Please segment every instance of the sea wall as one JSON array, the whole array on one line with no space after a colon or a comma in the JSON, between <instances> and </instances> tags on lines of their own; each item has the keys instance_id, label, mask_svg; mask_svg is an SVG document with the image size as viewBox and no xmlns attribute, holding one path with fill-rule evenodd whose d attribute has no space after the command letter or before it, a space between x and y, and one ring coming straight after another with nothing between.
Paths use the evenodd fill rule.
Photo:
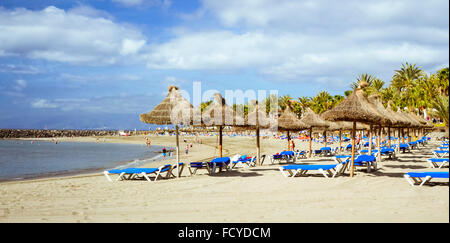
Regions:
<instances>
[{"instance_id":1,"label":"sea wall","mask_svg":"<svg viewBox=\"0 0 450 243\"><path fill-rule=\"evenodd\" d=\"M35 138L58 137L70 137L75 136L73 137L86 136L111 136L118 135L120 131L116 131L110 130L112 131L88 130L52 130L18 129L0 129L0 138L6 139L11 138Z\"/></svg>"}]
</instances>

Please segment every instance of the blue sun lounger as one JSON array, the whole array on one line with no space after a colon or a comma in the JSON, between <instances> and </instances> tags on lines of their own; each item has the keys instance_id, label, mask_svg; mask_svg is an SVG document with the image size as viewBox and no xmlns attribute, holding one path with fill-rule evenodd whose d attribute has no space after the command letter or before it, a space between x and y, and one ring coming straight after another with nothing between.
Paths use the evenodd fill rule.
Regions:
<instances>
[{"instance_id":1,"label":"blue sun lounger","mask_svg":"<svg viewBox=\"0 0 450 243\"><path fill-rule=\"evenodd\" d=\"M449 150L434 150L433 153L434 154L436 158L443 158L447 156L448 158L449 154Z\"/></svg>"},{"instance_id":2,"label":"blue sun lounger","mask_svg":"<svg viewBox=\"0 0 450 243\"><path fill-rule=\"evenodd\" d=\"M160 177L162 177L162 173L166 172L165 178L168 178L171 174L172 166L169 164L155 168L132 168L120 169L116 169L105 171L104 170L104 174L108 180L108 181L112 182L112 180L109 175L112 174L119 174L119 176L116 180L116 181L123 180L140 179L144 178L148 181L152 181L149 176L152 174L155 174L155 177L153 181L155 181Z\"/></svg>"},{"instance_id":3,"label":"blue sun lounger","mask_svg":"<svg viewBox=\"0 0 450 243\"><path fill-rule=\"evenodd\" d=\"M428 161L432 168L442 168L445 164L449 164L449 158L432 158L428 159Z\"/></svg>"},{"instance_id":4,"label":"blue sun lounger","mask_svg":"<svg viewBox=\"0 0 450 243\"><path fill-rule=\"evenodd\" d=\"M343 171L341 169L345 162L337 164L315 165L288 165L279 167L280 172L284 175L282 176L294 178L296 176L301 176L306 174L307 172L316 170L320 172L324 177L329 178L333 178L338 174ZM288 174L284 173L287 172Z\"/></svg>"},{"instance_id":5,"label":"blue sun lounger","mask_svg":"<svg viewBox=\"0 0 450 243\"><path fill-rule=\"evenodd\" d=\"M448 171L446 172L409 172L405 174L404 173L404 177L408 182L411 186L413 186L419 183L419 186L423 186L427 181L428 183L431 179L438 178L449 178L449 173Z\"/></svg>"}]
</instances>

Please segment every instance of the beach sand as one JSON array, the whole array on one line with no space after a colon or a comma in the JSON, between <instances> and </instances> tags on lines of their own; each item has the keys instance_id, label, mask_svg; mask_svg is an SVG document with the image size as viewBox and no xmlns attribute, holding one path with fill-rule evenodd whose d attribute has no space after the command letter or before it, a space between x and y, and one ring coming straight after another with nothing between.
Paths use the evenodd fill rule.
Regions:
<instances>
[{"instance_id":1,"label":"beach sand","mask_svg":"<svg viewBox=\"0 0 450 243\"><path fill-rule=\"evenodd\" d=\"M347 175L329 179L319 176L285 178L279 171L279 164L270 165L267 157L263 166L236 169L232 171L208 175L203 171L199 171L197 175L190 177L186 167L181 178L163 179L153 182L141 180L109 182L102 173L98 173L23 181L0 182L0 222L200 222L444 222L449 223L449 193L448 180L435 180L443 182L421 187L411 187L402 176L407 171L448 171L448 167L441 169L431 169L425 159L432 157L431 151L437 146L438 141L432 141L424 148L407 153L400 153L397 160L383 160L376 172L368 173L361 167L352 179ZM193 142L193 137L180 137L181 162L206 161L218 156L217 137L201 137L203 144L194 144L186 157L184 150L185 146L183 139ZM232 156L236 154L246 154L253 156L256 152L254 138L246 137L224 137L224 156ZM286 140L272 139L261 139L261 152L268 156L287 148ZM106 142L145 144L145 139L142 135L128 137L105 137ZM151 136L152 145L175 146L175 136ZM335 163L332 156L297 161L297 163ZM58 141L96 142L97 137L84 137L82 138L59 138ZM152 167L175 162L174 156L167 160L149 163L143 167ZM307 149L308 143L295 140L297 149ZM313 149L323 145L315 143Z\"/></svg>"}]
</instances>

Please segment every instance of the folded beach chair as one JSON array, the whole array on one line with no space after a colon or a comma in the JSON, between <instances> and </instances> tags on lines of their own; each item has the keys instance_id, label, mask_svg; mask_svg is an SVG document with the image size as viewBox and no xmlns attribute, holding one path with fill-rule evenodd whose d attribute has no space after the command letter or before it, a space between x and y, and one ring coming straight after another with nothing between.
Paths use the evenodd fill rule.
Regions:
<instances>
[{"instance_id":1,"label":"folded beach chair","mask_svg":"<svg viewBox=\"0 0 450 243\"><path fill-rule=\"evenodd\" d=\"M427 182L434 178L449 178L449 173L448 171L446 172L409 172L404 174L404 177L408 182L412 186L419 183L419 186L422 186Z\"/></svg>"},{"instance_id":2,"label":"folded beach chair","mask_svg":"<svg viewBox=\"0 0 450 243\"><path fill-rule=\"evenodd\" d=\"M436 158L440 158L449 157L449 150L434 150L433 153L435 157Z\"/></svg>"},{"instance_id":3,"label":"folded beach chair","mask_svg":"<svg viewBox=\"0 0 450 243\"><path fill-rule=\"evenodd\" d=\"M155 177L153 181L155 181L160 177L162 177L162 173L166 172L165 178L169 178L171 174L172 166L169 164L155 168L135 168L117 169L106 171L104 171L104 174L108 180L112 182L112 180L109 175L112 174L119 174L119 177L116 179L117 181L122 180L140 179L144 178L148 181L152 181L149 176L153 174L155 175Z\"/></svg>"},{"instance_id":4,"label":"folded beach chair","mask_svg":"<svg viewBox=\"0 0 450 243\"><path fill-rule=\"evenodd\" d=\"M311 171L315 171L316 170L320 172L324 177L329 178L334 178L340 171L341 173L341 169L345 162L337 164L317 165L288 165L279 167L280 172L286 177L292 177L305 175L307 173Z\"/></svg>"},{"instance_id":5,"label":"folded beach chair","mask_svg":"<svg viewBox=\"0 0 450 243\"><path fill-rule=\"evenodd\" d=\"M442 168L445 164L449 164L449 158L432 158L428 159L428 161L432 168Z\"/></svg>"}]
</instances>

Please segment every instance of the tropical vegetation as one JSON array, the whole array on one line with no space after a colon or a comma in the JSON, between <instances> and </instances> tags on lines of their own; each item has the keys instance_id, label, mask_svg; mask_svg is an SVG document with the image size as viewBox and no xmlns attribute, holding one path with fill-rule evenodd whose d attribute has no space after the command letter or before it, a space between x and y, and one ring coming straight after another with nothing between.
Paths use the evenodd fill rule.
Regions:
<instances>
[{"instance_id":1,"label":"tropical vegetation","mask_svg":"<svg viewBox=\"0 0 450 243\"><path fill-rule=\"evenodd\" d=\"M395 71L387 87L386 82L371 74L363 73L356 77L356 80L349 85L350 90L346 90L343 95L332 95L326 91L319 92L316 96L310 97L305 96L294 98L289 95L283 95L279 96L271 95L261 102L266 105L266 112L276 111L281 112L288 106L300 118L307 108L312 109L315 113L320 114L334 107L352 93L354 89L358 87L363 83L368 84L363 89L366 95L379 94L383 103L387 107L388 101L391 101L391 108L395 111L400 108L424 116L437 118L443 122L448 128L449 120L449 67L442 68L435 73L428 74L415 64L411 64L407 62ZM248 104L235 104L234 109L243 109L246 115L248 112ZM210 102L205 102L201 104L202 110L210 104Z\"/></svg>"}]
</instances>

